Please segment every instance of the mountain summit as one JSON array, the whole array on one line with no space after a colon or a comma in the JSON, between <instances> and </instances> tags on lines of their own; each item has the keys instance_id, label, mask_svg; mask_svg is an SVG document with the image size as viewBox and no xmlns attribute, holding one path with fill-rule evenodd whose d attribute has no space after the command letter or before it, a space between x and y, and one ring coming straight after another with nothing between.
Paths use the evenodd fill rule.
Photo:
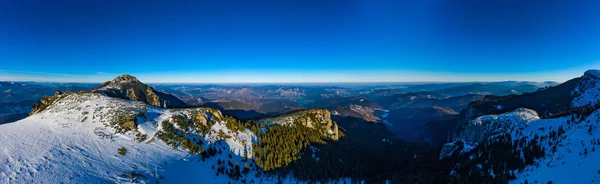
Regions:
<instances>
[{"instance_id":1,"label":"mountain summit","mask_svg":"<svg viewBox=\"0 0 600 184\"><path fill-rule=\"evenodd\" d=\"M144 102L149 104L153 106L165 108L180 108L189 107L185 103L174 96L169 94L160 92L155 90L151 87L141 82L135 77L127 74L122 75L117 77L110 81L105 82L99 87L92 89L92 93L93 92L101 93L107 96L121 98L131 100Z\"/></svg>"},{"instance_id":2,"label":"mountain summit","mask_svg":"<svg viewBox=\"0 0 600 184\"><path fill-rule=\"evenodd\" d=\"M128 74L124 74L122 75L117 77L111 81L112 83L125 82L139 82L141 83L137 78Z\"/></svg>"}]
</instances>

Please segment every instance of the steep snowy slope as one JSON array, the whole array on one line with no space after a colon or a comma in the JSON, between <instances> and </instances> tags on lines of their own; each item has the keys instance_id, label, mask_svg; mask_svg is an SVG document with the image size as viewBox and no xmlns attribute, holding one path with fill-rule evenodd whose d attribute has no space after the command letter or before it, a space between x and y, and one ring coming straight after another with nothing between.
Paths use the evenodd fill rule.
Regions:
<instances>
[{"instance_id":1,"label":"steep snowy slope","mask_svg":"<svg viewBox=\"0 0 600 184\"><path fill-rule=\"evenodd\" d=\"M515 132L519 131L529 131L530 124L534 124L538 122L539 118L537 112L530 109L520 108L513 111L502 114L481 116L471 121L459 137L456 138L456 141L446 144L443 148L440 154L440 158L444 158L452 156L454 154L467 152L471 150L476 146L485 141L495 141L494 138L506 134L511 135ZM523 137L524 135L528 136L529 132L523 134L519 132L516 136L512 136L513 140L517 140ZM456 151L460 149L460 153Z\"/></svg>"},{"instance_id":2,"label":"steep snowy slope","mask_svg":"<svg viewBox=\"0 0 600 184\"><path fill-rule=\"evenodd\" d=\"M563 135L555 139L555 144L547 143L542 143L547 150L544 157L536 161L536 164L527 167L516 176L518 178L510 183L522 183L526 180L530 183L537 181L543 183L553 182L554 183L596 183L600 182L600 150L595 150L600 148L600 129L597 128L600 123L600 110L597 110L582 121L574 123L568 123L571 118L562 118L543 120L538 127L530 127L529 130L532 131L546 127L549 128L555 128L561 126L565 127L565 131Z\"/></svg>"},{"instance_id":3,"label":"steep snowy slope","mask_svg":"<svg viewBox=\"0 0 600 184\"><path fill-rule=\"evenodd\" d=\"M600 124L600 109L588 115L584 113L576 113L570 116L540 120L535 111L528 109L521 108L514 111L502 114L481 116L472 121L460 138L455 141L444 146L440 158L447 158L451 157L458 158L457 164L451 173L459 178L466 174L470 176L475 172L495 178L501 177L503 179L495 181L509 181L513 183L535 182L542 183L554 182L561 183L579 183L600 182L600 166L600 153L595 151L600 143L598 124Z\"/></svg>"},{"instance_id":4,"label":"steep snowy slope","mask_svg":"<svg viewBox=\"0 0 600 184\"><path fill-rule=\"evenodd\" d=\"M529 94L500 97L491 97L471 103L460 115L460 119L454 141L445 145L441 151L440 158L449 162L451 170L447 171L453 177L452 182L478 182L547 183L551 182L566 183L579 183L600 182L600 155L595 151L600 142L598 126L600 119L600 70L587 70L582 77L570 80L555 87L545 88Z\"/></svg>"},{"instance_id":5,"label":"steep snowy slope","mask_svg":"<svg viewBox=\"0 0 600 184\"><path fill-rule=\"evenodd\" d=\"M62 183L116 183L129 182L152 183L156 181L169 183L178 182L190 182L225 183L234 180L224 174L217 176L214 166L219 167L219 163L225 164L225 160L238 164L243 168L246 162L249 166L249 171L237 181L276 182L273 178L256 178L254 174L255 170L252 160L244 161L244 153L251 159L253 134L248 130L228 130L227 121L217 110L200 108L190 109L161 109L140 102L108 97L95 93L78 92L58 95L45 109L25 119L12 123L0 125L0 183L29 183L33 182ZM192 144L184 144L187 140L195 140L194 145L208 151L222 152L205 155L192 155ZM188 117L187 123L178 120L183 116ZM187 133L173 134L174 131L187 131Z\"/></svg>"},{"instance_id":6,"label":"steep snowy slope","mask_svg":"<svg viewBox=\"0 0 600 184\"><path fill-rule=\"evenodd\" d=\"M600 100L600 70L589 70L584 73L584 75L581 80L576 87L571 93L573 97L571 104L572 107L581 107L587 105L593 105L597 104Z\"/></svg>"}]
</instances>

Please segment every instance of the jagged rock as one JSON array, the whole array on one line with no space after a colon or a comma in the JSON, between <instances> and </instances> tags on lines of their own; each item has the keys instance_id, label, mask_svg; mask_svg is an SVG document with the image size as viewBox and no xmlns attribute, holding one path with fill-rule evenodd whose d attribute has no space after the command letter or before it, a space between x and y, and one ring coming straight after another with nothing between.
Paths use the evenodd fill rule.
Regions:
<instances>
[{"instance_id":1,"label":"jagged rock","mask_svg":"<svg viewBox=\"0 0 600 184\"><path fill-rule=\"evenodd\" d=\"M108 96L144 102L156 107L167 108L181 108L188 107L184 102L172 95L156 91L151 87L139 81L136 77L127 74L123 74L110 81L106 82L101 86L92 90L94 92L101 93Z\"/></svg>"},{"instance_id":2,"label":"jagged rock","mask_svg":"<svg viewBox=\"0 0 600 184\"><path fill-rule=\"evenodd\" d=\"M124 74L120 76L119 76L111 81L116 83L125 81L126 82L140 82L137 78L128 74Z\"/></svg>"},{"instance_id":3,"label":"jagged rock","mask_svg":"<svg viewBox=\"0 0 600 184\"><path fill-rule=\"evenodd\" d=\"M37 102L32 108L32 110L29 115L32 115L43 111L49 106L61 98L62 98L68 95L66 94L58 94L54 96L48 96L44 97Z\"/></svg>"},{"instance_id":4,"label":"jagged rock","mask_svg":"<svg viewBox=\"0 0 600 184\"><path fill-rule=\"evenodd\" d=\"M479 144L477 143L470 143L460 139L454 141L450 143L446 143L442 148L440 152L440 159L447 158L451 157L456 154L460 154L468 152L474 148Z\"/></svg>"},{"instance_id":5,"label":"jagged rock","mask_svg":"<svg viewBox=\"0 0 600 184\"><path fill-rule=\"evenodd\" d=\"M59 90L56 90L54 94L56 96L63 94L63 92Z\"/></svg>"},{"instance_id":6,"label":"jagged rock","mask_svg":"<svg viewBox=\"0 0 600 184\"><path fill-rule=\"evenodd\" d=\"M339 139L339 132L337 124L331 120L331 114L329 110L323 109L310 109L296 112L271 118L262 119L259 121L269 124L277 123L278 124L291 124L296 123L310 128L314 128L318 129L332 139L335 140Z\"/></svg>"}]
</instances>

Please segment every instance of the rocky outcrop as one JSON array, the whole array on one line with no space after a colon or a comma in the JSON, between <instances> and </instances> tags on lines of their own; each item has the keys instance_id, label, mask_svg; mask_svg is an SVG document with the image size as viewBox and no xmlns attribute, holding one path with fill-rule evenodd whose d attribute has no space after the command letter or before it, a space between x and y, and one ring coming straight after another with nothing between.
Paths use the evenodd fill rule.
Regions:
<instances>
[{"instance_id":1,"label":"rocky outcrop","mask_svg":"<svg viewBox=\"0 0 600 184\"><path fill-rule=\"evenodd\" d=\"M442 148L440 152L440 159L447 158L451 157L456 154L460 154L465 153L470 151L478 145L478 143L474 143L464 142L464 140L459 139L452 142L445 144Z\"/></svg>"},{"instance_id":2,"label":"rocky outcrop","mask_svg":"<svg viewBox=\"0 0 600 184\"><path fill-rule=\"evenodd\" d=\"M28 114L31 115L44 111L48 106L49 106L60 99L65 97L70 94L66 93L66 94L61 92L57 90L54 96L46 96L41 99L34 105L33 104L32 111Z\"/></svg>"},{"instance_id":3,"label":"rocky outcrop","mask_svg":"<svg viewBox=\"0 0 600 184\"><path fill-rule=\"evenodd\" d=\"M533 110L524 108L518 108L513 111L501 114L487 115L478 117L470 121L464 128L464 129L454 141L446 144L443 147L440 154L440 158L450 157L454 154L467 152L472 149L477 145L487 142L493 142L495 137L502 137L502 135L509 135L517 130L521 130L528 126L530 123L540 119L537 112ZM455 151L457 150L462 150L459 152Z\"/></svg>"},{"instance_id":4,"label":"rocky outcrop","mask_svg":"<svg viewBox=\"0 0 600 184\"><path fill-rule=\"evenodd\" d=\"M119 76L112 80L112 82L130 82L134 81L139 82L139 81L136 77L126 74L122 74L124 75Z\"/></svg>"},{"instance_id":5,"label":"rocky outcrop","mask_svg":"<svg viewBox=\"0 0 600 184\"><path fill-rule=\"evenodd\" d=\"M107 96L120 98L137 101L141 101L149 104L156 107L167 108L183 108L188 107L184 102L172 95L156 91L151 87L139 81L136 77L126 74L119 76L112 80L104 83L102 86L95 88L91 91L103 94Z\"/></svg>"},{"instance_id":6,"label":"rocky outcrop","mask_svg":"<svg viewBox=\"0 0 600 184\"><path fill-rule=\"evenodd\" d=\"M312 128L316 128L321 129L324 133L328 134L331 139L336 140L339 138L339 132L337 124L331 120L331 114L328 110L324 109L308 109L310 110L301 111L300 114L295 121L301 122L305 126Z\"/></svg>"},{"instance_id":7,"label":"rocky outcrop","mask_svg":"<svg viewBox=\"0 0 600 184\"><path fill-rule=\"evenodd\" d=\"M579 82L575 88L571 93L573 99L571 103L571 107L575 108L584 106L589 105L597 105L600 101L600 70L589 70L584 73Z\"/></svg>"},{"instance_id":8,"label":"rocky outcrop","mask_svg":"<svg viewBox=\"0 0 600 184\"><path fill-rule=\"evenodd\" d=\"M515 129L518 129L525 126L530 122L539 119L538 113L533 110L524 108L519 108L514 111L502 114L494 115L489 115L481 116L471 121L465 129L465 131L460 135L460 139L464 140L468 142L481 142L489 137L503 133L509 132Z\"/></svg>"},{"instance_id":9,"label":"rocky outcrop","mask_svg":"<svg viewBox=\"0 0 600 184\"><path fill-rule=\"evenodd\" d=\"M258 120L262 123L269 124L294 125L302 125L311 128L317 129L321 132L326 135L333 140L337 140L340 136L338 126L335 122L331 120L331 114L329 110L323 109L308 109L289 113L272 117L262 119Z\"/></svg>"}]
</instances>

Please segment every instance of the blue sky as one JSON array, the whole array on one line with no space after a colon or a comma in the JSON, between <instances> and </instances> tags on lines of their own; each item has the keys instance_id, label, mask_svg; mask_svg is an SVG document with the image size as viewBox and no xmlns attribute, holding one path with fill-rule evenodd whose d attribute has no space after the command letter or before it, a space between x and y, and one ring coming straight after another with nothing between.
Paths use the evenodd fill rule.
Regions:
<instances>
[{"instance_id":1,"label":"blue sky","mask_svg":"<svg viewBox=\"0 0 600 184\"><path fill-rule=\"evenodd\" d=\"M303 0L237 1L230 0L210 1L119 1L115 0L49 1L7 0L0 8L0 80L18 80L96 82L108 80L121 73L130 73L147 82L335 82L450 81L549 80L560 81L579 76L588 68L600 68L600 15L597 11L600 1L559 1L535 0L527 1L499 0L485 1L477 0L455 1L440 0L406 1L366 1L344 0L322 1Z\"/></svg>"}]
</instances>

